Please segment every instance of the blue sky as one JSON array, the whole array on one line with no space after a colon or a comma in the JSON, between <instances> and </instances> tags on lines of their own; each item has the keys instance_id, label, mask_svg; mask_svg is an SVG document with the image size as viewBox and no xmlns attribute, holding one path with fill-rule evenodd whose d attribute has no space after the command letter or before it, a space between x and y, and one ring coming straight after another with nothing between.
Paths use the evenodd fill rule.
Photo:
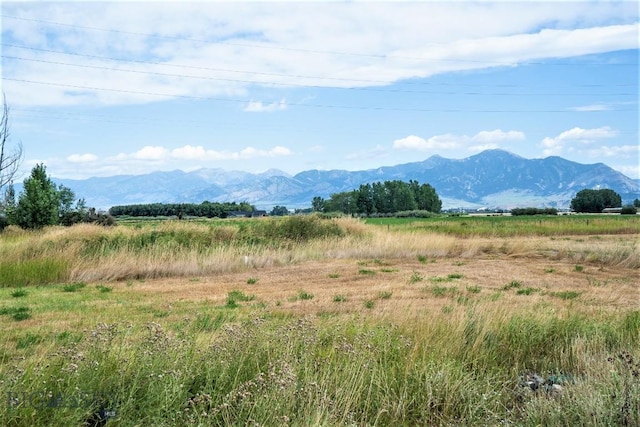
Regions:
<instances>
[{"instance_id":1,"label":"blue sky","mask_svg":"<svg viewBox=\"0 0 640 427\"><path fill-rule=\"evenodd\" d=\"M580 163L605 163L632 178L639 178L638 57L640 19L637 2L320 2L84 2L2 2L2 87L11 110L12 142L21 141L25 150L24 175L38 162L44 162L50 175L59 178L83 178L179 169L217 168L261 172L275 167L291 174L310 169L339 169L358 170L422 160L436 154L448 158L464 158L489 148L501 148L530 159L558 155Z\"/></svg>"}]
</instances>

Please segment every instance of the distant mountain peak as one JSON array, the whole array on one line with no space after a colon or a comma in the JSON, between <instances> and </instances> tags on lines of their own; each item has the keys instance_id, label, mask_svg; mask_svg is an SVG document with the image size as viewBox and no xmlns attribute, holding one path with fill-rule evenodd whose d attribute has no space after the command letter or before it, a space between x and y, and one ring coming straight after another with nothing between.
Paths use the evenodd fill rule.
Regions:
<instances>
[{"instance_id":1,"label":"distant mountain peak","mask_svg":"<svg viewBox=\"0 0 640 427\"><path fill-rule=\"evenodd\" d=\"M336 170L307 170L292 176L278 169L270 169L258 174L234 170L230 171L219 168L205 168L190 172L177 171L79 180L53 180L72 189L78 197L83 197L89 206L105 209L115 205L162 202L177 202L200 203L204 200L250 202L260 209L268 209L276 205L291 207L309 207L314 196L327 198L336 193L353 190L362 184L390 180L416 181L430 184L436 189L446 208L467 207L567 207L577 191L587 188L610 188L619 193L625 203L640 197L640 181L633 180L603 164L585 165L555 156L544 159L527 159L502 149L490 149L463 159L448 159L436 154L422 161L358 171Z\"/></svg>"}]
</instances>

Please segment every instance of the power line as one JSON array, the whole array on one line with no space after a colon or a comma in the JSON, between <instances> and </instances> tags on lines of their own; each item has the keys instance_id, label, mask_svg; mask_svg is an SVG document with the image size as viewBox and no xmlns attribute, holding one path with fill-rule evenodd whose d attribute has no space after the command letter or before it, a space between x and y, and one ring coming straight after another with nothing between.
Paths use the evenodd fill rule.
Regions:
<instances>
[{"instance_id":1,"label":"power line","mask_svg":"<svg viewBox=\"0 0 640 427\"><path fill-rule=\"evenodd\" d=\"M360 79L305 75L262 72L243 70L174 64L164 63L160 62L129 59L62 51L49 49L30 47L6 43L0 43L1 46L43 52L54 53L64 55L111 61L153 65L186 69L234 73L293 78L336 81L354 83L361 83L379 85L387 85L397 82L394 80L390 81L386 80ZM402 84L409 85L442 86L466 86L473 87L490 85L483 85L458 83L402 81ZM574 87L596 88L597 87L638 87L637 83L625 84L617 83L605 84L586 84L574 85ZM518 85L510 84L492 84L491 87L512 88L520 87Z\"/></svg>"},{"instance_id":2,"label":"power line","mask_svg":"<svg viewBox=\"0 0 640 427\"><path fill-rule=\"evenodd\" d=\"M478 113L571 113L575 112L571 110L519 110L511 109L507 110L493 109L480 110L462 109L433 109L411 108L384 107L368 106L356 106L321 104L291 103L287 103L286 106L292 106L314 108L326 108L356 110L393 111L404 112L426 112L459 113L463 112ZM103 88L87 86L28 80L3 77L3 80L59 87L66 87L74 89L101 91L138 95L202 100L237 103L244 104L249 104L253 100L244 100L225 98L162 93L127 90L123 89ZM618 109L614 111L636 111L631 109Z\"/></svg>"},{"instance_id":3,"label":"power line","mask_svg":"<svg viewBox=\"0 0 640 427\"><path fill-rule=\"evenodd\" d=\"M255 84L312 88L325 88L325 86L315 85L310 85L299 83L286 83L255 80L248 80L217 77L164 73L149 71L136 70L84 64L78 64L30 58L25 58L5 55L1 55L2 58L16 60L58 65L83 68L133 73L167 77L220 81ZM395 93L439 94L442 95L475 95L508 96L593 96L593 93L519 93L497 92L471 92L449 91L403 90L405 89L379 89L368 87L348 87L340 89L346 90L369 91ZM601 96L632 96L636 93L608 93L604 94L600 93Z\"/></svg>"},{"instance_id":4,"label":"power line","mask_svg":"<svg viewBox=\"0 0 640 427\"><path fill-rule=\"evenodd\" d=\"M370 54L355 52L343 52L337 51L296 48L281 46L260 45L248 43L242 43L223 41L214 41L202 39L136 32L105 28L88 26L27 18L0 14L1 18L20 20L30 22L68 27L94 31L99 31L153 38L157 38L180 41L189 41L206 44L218 44L242 47L288 51L315 54L323 54L364 57L368 57L382 59L393 58L426 61L461 63L472 63L494 65L513 65L514 61L494 61L462 59L449 59L439 58L417 57L398 55L390 55ZM521 62L532 65L576 65L571 63L561 63L555 62L550 64L545 62L523 61ZM618 63L605 65L632 65L637 66L637 63Z\"/></svg>"}]
</instances>

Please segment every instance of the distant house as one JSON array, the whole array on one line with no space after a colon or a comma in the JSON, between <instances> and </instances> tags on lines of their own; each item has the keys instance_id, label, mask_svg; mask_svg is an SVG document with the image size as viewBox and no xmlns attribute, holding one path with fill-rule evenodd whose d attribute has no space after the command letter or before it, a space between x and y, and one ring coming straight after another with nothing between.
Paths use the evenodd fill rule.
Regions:
<instances>
[{"instance_id":1,"label":"distant house","mask_svg":"<svg viewBox=\"0 0 640 427\"><path fill-rule=\"evenodd\" d=\"M228 218L249 218L262 217L267 216L267 211L263 210L255 210L253 211L229 211L227 215Z\"/></svg>"},{"instance_id":2,"label":"distant house","mask_svg":"<svg viewBox=\"0 0 640 427\"><path fill-rule=\"evenodd\" d=\"M622 212L622 208L621 207L617 207L615 208L606 208L602 210L602 213L615 213L619 214Z\"/></svg>"}]
</instances>

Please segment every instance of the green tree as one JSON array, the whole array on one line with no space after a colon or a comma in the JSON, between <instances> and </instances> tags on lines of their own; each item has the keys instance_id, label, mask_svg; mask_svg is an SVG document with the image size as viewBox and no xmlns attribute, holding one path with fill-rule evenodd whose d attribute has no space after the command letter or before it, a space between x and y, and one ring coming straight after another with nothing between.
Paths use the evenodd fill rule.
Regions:
<instances>
[{"instance_id":1,"label":"green tree","mask_svg":"<svg viewBox=\"0 0 640 427\"><path fill-rule=\"evenodd\" d=\"M46 167L42 164L38 164L32 169L31 174L24 182L24 190L21 194L18 201L15 212L15 220L16 224L23 228L40 228L49 225L54 225L58 223L59 219L59 208L60 200L56 186L46 174Z\"/></svg>"},{"instance_id":2,"label":"green tree","mask_svg":"<svg viewBox=\"0 0 640 427\"><path fill-rule=\"evenodd\" d=\"M599 190L585 189L578 192L575 197L571 201L571 209L577 212L594 213L601 213L603 209L608 208L622 207L621 196L611 189L601 189Z\"/></svg>"},{"instance_id":3,"label":"green tree","mask_svg":"<svg viewBox=\"0 0 640 427\"><path fill-rule=\"evenodd\" d=\"M633 202L633 206L637 208L640 208L640 199L636 198Z\"/></svg>"},{"instance_id":4,"label":"green tree","mask_svg":"<svg viewBox=\"0 0 640 427\"><path fill-rule=\"evenodd\" d=\"M312 199L312 208L314 212L323 212L325 207L325 200L321 197L317 196Z\"/></svg>"},{"instance_id":5,"label":"green tree","mask_svg":"<svg viewBox=\"0 0 640 427\"><path fill-rule=\"evenodd\" d=\"M289 214L289 210L284 206L274 206L272 210L270 211L269 215L274 216L285 216Z\"/></svg>"}]
</instances>

